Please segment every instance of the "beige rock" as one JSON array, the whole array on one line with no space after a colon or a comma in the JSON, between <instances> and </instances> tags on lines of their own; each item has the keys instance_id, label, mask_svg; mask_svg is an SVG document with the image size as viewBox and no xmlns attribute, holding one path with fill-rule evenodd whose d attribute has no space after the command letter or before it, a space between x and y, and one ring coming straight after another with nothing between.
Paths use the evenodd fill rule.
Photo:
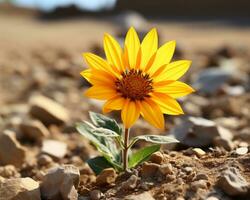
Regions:
<instances>
[{"instance_id":1,"label":"beige rock","mask_svg":"<svg viewBox=\"0 0 250 200\"><path fill-rule=\"evenodd\" d=\"M42 144L42 153L45 153L51 156L60 159L58 158L62 158L66 155L67 151L67 144L64 143L59 141L53 140L44 140Z\"/></svg>"},{"instance_id":2,"label":"beige rock","mask_svg":"<svg viewBox=\"0 0 250 200\"><path fill-rule=\"evenodd\" d=\"M117 175L114 169L112 168L109 168L105 169L97 176L96 180L96 184L100 186L101 185L108 185L115 182Z\"/></svg>"},{"instance_id":3,"label":"beige rock","mask_svg":"<svg viewBox=\"0 0 250 200\"><path fill-rule=\"evenodd\" d=\"M169 175L173 174L173 168L171 164L169 163L161 165L160 164L159 171L164 175Z\"/></svg>"},{"instance_id":4,"label":"beige rock","mask_svg":"<svg viewBox=\"0 0 250 200\"><path fill-rule=\"evenodd\" d=\"M7 130L6 130L2 133L4 134L0 134L0 163L5 165L10 164L15 166L16 167L22 167L20 166L24 163L26 155L26 151L24 147L17 141L15 137L15 133L11 131Z\"/></svg>"},{"instance_id":5,"label":"beige rock","mask_svg":"<svg viewBox=\"0 0 250 200\"><path fill-rule=\"evenodd\" d=\"M241 148L237 148L235 151L237 155L243 155L248 153L248 148L246 147L239 147Z\"/></svg>"},{"instance_id":6,"label":"beige rock","mask_svg":"<svg viewBox=\"0 0 250 200\"><path fill-rule=\"evenodd\" d=\"M39 183L30 178L16 178L12 179L5 179L0 185L0 200L41 200L39 187Z\"/></svg>"},{"instance_id":7,"label":"beige rock","mask_svg":"<svg viewBox=\"0 0 250 200\"><path fill-rule=\"evenodd\" d=\"M26 120L19 124L20 130L23 136L32 140L40 142L42 139L49 136L49 132L48 130L40 121L36 120Z\"/></svg>"},{"instance_id":8,"label":"beige rock","mask_svg":"<svg viewBox=\"0 0 250 200\"><path fill-rule=\"evenodd\" d=\"M69 116L68 112L64 107L53 100L48 98L44 96L33 96L30 101L31 107L30 111L31 115L40 120L44 123L47 124L59 124L66 123L68 120L69 122Z\"/></svg>"},{"instance_id":9,"label":"beige rock","mask_svg":"<svg viewBox=\"0 0 250 200\"><path fill-rule=\"evenodd\" d=\"M0 176L4 177L5 178L19 178L20 176L20 175L17 171L15 167L16 166L11 165L8 165L0 167Z\"/></svg>"},{"instance_id":10,"label":"beige rock","mask_svg":"<svg viewBox=\"0 0 250 200\"><path fill-rule=\"evenodd\" d=\"M124 200L155 200L149 192L142 192L144 193L134 195L130 195L124 198Z\"/></svg>"},{"instance_id":11,"label":"beige rock","mask_svg":"<svg viewBox=\"0 0 250 200\"><path fill-rule=\"evenodd\" d=\"M51 164L53 161L51 157L47 155L42 154L42 155L39 156L37 161L40 166L45 166Z\"/></svg>"},{"instance_id":12,"label":"beige rock","mask_svg":"<svg viewBox=\"0 0 250 200\"><path fill-rule=\"evenodd\" d=\"M203 173L199 173L196 175L194 180L208 180L208 175L207 175Z\"/></svg>"},{"instance_id":13,"label":"beige rock","mask_svg":"<svg viewBox=\"0 0 250 200\"><path fill-rule=\"evenodd\" d=\"M201 157L205 155L206 153L206 152L199 148L193 148L192 150L195 154L196 156L200 158Z\"/></svg>"},{"instance_id":14,"label":"beige rock","mask_svg":"<svg viewBox=\"0 0 250 200\"><path fill-rule=\"evenodd\" d=\"M206 189L207 187L207 181L205 180L198 180L191 183L191 188L192 190L197 191L199 189Z\"/></svg>"},{"instance_id":15,"label":"beige rock","mask_svg":"<svg viewBox=\"0 0 250 200\"><path fill-rule=\"evenodd\" d=\"M159 169L160 165L153 163L149 163L145 162L142 166L141 172L141 176L144 178L154 178Z\"/></svg>"},{"instance_id":16,"label":"beige rock","mask_svg":"<svg viewBox=\"0 0 250 200\"><path fill-rule=\"evenodd\" d=\"M0 177L0 185L3 181L4 183L5 178L1 176Z\"/></svg>"},{"instance_id":17,"label":"beige rock","mask_svg":"<svg viewBox=\"0 0 250 200\"><path fill-rule=\"evenodd\" d=\"M40 186L41 190L42 197L46 199L61 200L77 200L78 196L76 189L77 188L79 184L80 174L78 168L77 168L72 165L64 165L62 166L50 169L48 172L44 177L42 182Z\"/></svg>"},{"instance_id":18,"label":"beige rock","mask_svg":"<svg viewBox=\"0 0 250 200\"><path fill-rule=\"evenodd\" d=\"M161 164L164 158L163 154L160 152L156 152L152 154L150 158L150 161L157 164Z\"/></svg>"}]
</instances>

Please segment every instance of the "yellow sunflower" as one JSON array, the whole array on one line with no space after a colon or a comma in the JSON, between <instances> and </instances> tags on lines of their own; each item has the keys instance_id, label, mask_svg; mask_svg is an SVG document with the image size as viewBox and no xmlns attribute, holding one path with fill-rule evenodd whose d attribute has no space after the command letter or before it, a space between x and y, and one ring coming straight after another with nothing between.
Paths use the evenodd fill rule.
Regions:
<instances>
[{"instance_id":1,"label":"yellow sunflower","mask_svg":"<svg viewBox=\"0 0 250 200\"><path fill-rule=\"evenodd\" d=\"M104 34L104 48L106 56L106 60L98 56L91 53L84 53L83 56L90 69L81 72L81 75L91 83L92 87L85 92L85 95L92 98L106 101L103 107L103 112L106 113L115 110L121 110L121 119L126 129L131 127L141 115L151 124L157 128L164 129L164 118L163 113L171 115L176 115L183 114L183 110L175 99L186 95L194 91L190 86L177 80L188 70L192 62L188 60L182 60L170 62L172 58L176 45L175 41L167 42L158 49L158 36L155 28L150 31L144 38L141 43L134 28L130 28L125 39L124 48L122 48L116 40L109 34Z\"/></svg>"}]
</instances>

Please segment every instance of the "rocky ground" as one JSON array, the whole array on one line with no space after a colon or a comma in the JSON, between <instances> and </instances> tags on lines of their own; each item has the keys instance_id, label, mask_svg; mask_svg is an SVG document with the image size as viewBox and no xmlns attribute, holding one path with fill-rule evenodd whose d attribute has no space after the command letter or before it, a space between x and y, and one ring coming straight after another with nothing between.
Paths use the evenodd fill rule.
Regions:
<instances>
[{"instance_id":1,"label":"rocky ground","mask_svg":"<svg viewBox=\"0 0 250 200\"><path fill-rule=\"evenodd\" d=\"M171 38L176 34L180 41L185 41L185 33L191 34L192 30L197 37L203 32L211 41L200 42L205 38L188 38L188 43L180 43L174 59L187 58L193 60L192 67L184 79L196 88L197 92L180 100L185 112L184 116L176 117L166 116L166 131L162 133L152 127L142 120L138 121L130 133L134 135L145 134L172 134L179 140L181 144L163 146L161 152L154 153L148 161L129 172L118 174L112 169L107 169L97 176L91 170L86 163L86 160L99 154L95 148L74 129L75 122L88 119L88 111L101 112L101 103L82 96L83 91L88 87L88 83L81 78L79 72L85 68L81 58L81 52L89 51L102 55L101 37L104 32L112 32L117 36L123 35L118 28L110 23L92 19L61 22L41 22L24 18L8 17L0 15L1 28L0 41L1 45L0 54L0 107L0 200L18 199L23 200L54 200L117 199L138 200L142 199L177 200L201 199L212 200L219 200L250 199L250 68L249 64L250 48L244 42L248 29L241 31L237 28L218 28L218 33L202 31L196 26L197 30L189 29L181 33L177 25L173 24L167 25L160 21L159 29L162 41L169 37L164 34L170 31ZM217 42L225 31L224 39L229 41L230 34L239 36L237 45L230 43L227 47ZM147 22L137 19L144 26L152 26L157 22ZM123 19L125 28L131 22ZM111 115L119 121L118 112ZM138 143L137 148L147 144ZM190 44L194 44L191 48L187 48ZM144 33L142 27L139 32Z\"/></svg>"}]
</instances>

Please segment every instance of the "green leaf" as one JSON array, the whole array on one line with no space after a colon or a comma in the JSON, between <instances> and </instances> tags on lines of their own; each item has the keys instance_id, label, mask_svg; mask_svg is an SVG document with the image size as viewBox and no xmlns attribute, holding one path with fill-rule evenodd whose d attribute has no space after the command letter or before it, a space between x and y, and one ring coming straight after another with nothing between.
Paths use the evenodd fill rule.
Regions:
<instances>
[{"instance_id":1,"label":"green leaf","mask_svg":"<svg viewBox=\"0 0 250 200\"><path fill-rule=\"evenodd\" d=\"M93 131L95 128L94 126L87 122L82 122L84 123L78 123L76 124L76 128L80 134L81 134L92 142L100 153L109 161L113 163L115 159L111 152L107 147L105 142L102 142L102 140L105 141L105 139L103 137L101 138L96 137L93 133Z\"/></svg>"},{"instance_id":2,"label":"green leaf","mask_svg":"<svg viewBox=\"0 0 250 200\"><path fill-rule=\"evenodd\" d=\"M160 145L158 144L156 145L148 146L144 148L139 150L133 154L131 156L129 160L129 168L130 168L134 167L148 159L152 153L153 153L160 150Z\"/></svg>"},{"instance_id":3,"label":"green leaf","mask_svg":"<svg viewBox=\"0 0 250 200\"><path fill-rule=\"evenodd\" d=\"M95 126L105 128L113 131L120 135L122 134L122 129L115 120L101 114L92 112L89 112L90 117Z\"/></svg>"},{"instance_id":4,"label":"green leaf","mask_svg":"<svg viewBox=\"0 0 250 200\"><path fill-rule=\"evenodd\" d=\"M139 140L145 140L145 141L157 144L166 144L175 143L179 143L179 141L172 137L165 136L161 135L141 135L139 136L138 136L134 138L133 139L130 145L130 147Z\"/></svg>"},{"instance_id":5,"label":"green leaf","mask_svg":"<svg viewBox=\"0 0 250 200\"><path fill-rule=\"evenodd\" d=\"M94 134L101 137L119 137L119 135L115 132L109 129L103 128L96 128L93 130L93 134Z\"/></svg>"},{"instance_id":6,"label":"green leaf","mask_svg":"<svg viewBox=\"0 0 250 200\"><path fill-rule=\"evenodd\" d=\"M106 137L100 137L96 135L93 133L96 128L96 127L89 123L85 121L84 122L78 123L76 124L76 128L80 134L81 134L92 142L97 149L105 158L114 168L119 169L122 167L119 164L119 157L117 156L119 153L118 149L116 147L115 142L110 139L112 138Z\"/></svg>"},{"instance_id":7,"label":"green leaf","mask_svg":"<svg viewBox=\"0 0 250 200\"><path fill-rule=\"evenodd\" d=\"M98 175L103 169L113 167L104 157L99 156L99 157L92 158L87 160L87 162L90 167L94 172L94 173Z\"/></svg>"},{"instance_id":8,"label":"green leaf","mask_svg":"<svg viewBox=\"0 0 250 200\"><path fill-rule=\"evenodd\" d=\"M88 139L93 143L96 144L96 143L100 143L98 139L97 138L93 133L93 131L95 128L93 125L85 121L83 122L76 123L76 128L79 133Z\"/></svg>"}]
</instances>

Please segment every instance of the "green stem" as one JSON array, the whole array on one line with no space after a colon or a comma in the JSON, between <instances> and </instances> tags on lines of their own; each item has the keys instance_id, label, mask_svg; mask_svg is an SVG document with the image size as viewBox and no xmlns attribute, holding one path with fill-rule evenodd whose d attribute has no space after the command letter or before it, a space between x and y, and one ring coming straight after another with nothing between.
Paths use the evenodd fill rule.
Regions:
<instances>
[{"instance_id":1,"label":"green stem","mask_svg":"<svg viewBox=\"0 0 250 200\"><path fill-rule=\"evenodd\" d=\"M129 129L126 128L124 134L124 142L123 157L123 167L124 171L127 171L128 169L128 158L129 142Z\"/></svg>"}]
</instances>

